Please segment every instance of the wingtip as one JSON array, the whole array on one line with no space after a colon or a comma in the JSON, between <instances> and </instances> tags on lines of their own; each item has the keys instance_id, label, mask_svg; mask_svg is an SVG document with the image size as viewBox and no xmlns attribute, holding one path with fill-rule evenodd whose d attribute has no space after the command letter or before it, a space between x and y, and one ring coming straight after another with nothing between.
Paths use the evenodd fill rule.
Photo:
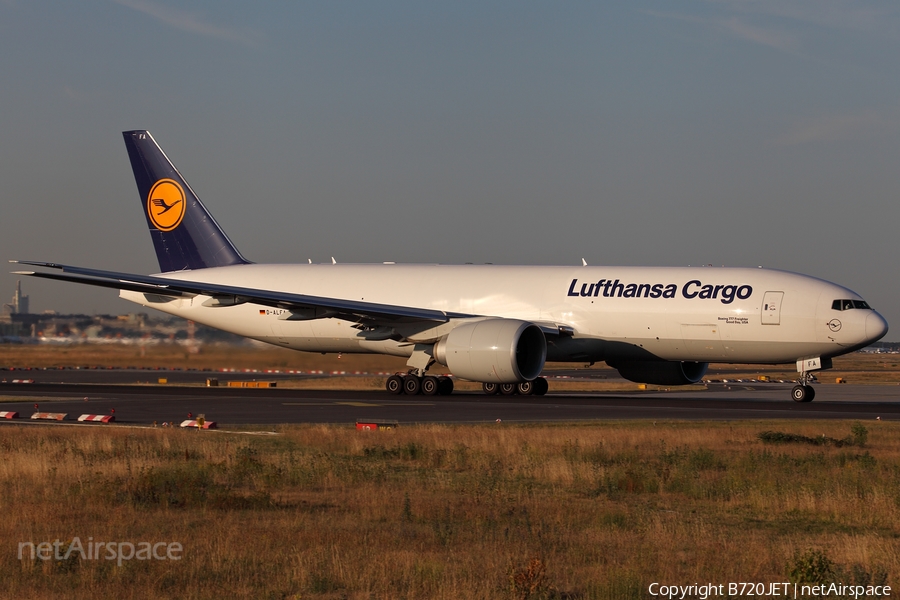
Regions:
<instances>
[{"instance_id":1,"label":"wingtip","mask_svg":"<svg viewBox=\"0 0 900 600\"><path fill-rule=\"evenodd\" d=\"M9 260L10 263L20 264L47 268L64 270L64 266L58 263L50 262L43 262L23 260Z\"/></svg>"}]
</instances>

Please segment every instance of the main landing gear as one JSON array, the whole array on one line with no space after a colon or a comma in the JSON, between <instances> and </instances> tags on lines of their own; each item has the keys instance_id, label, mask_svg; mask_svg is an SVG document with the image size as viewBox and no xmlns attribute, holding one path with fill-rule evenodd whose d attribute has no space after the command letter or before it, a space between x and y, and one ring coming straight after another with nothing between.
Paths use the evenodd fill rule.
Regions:
<instances>
[{"instance_id":1,"label":"main landing gear","mask_svg":"<svg viewBox=\"0 0 900 600\"><path fill-rule=\"evenodd\" d=\"M389 393L397 395L426 395L431 396L452 394L454 386L452 378L444 376L432 376L428 375L421 377L411 374L396 374L389 377L386 382L385 387ZM549 386L545 378L540 377L534 380L515 384L483 383L483 393L490 395L500 394L505 395L533 395L542 396L547 393Z\"/></svg>"},{"instance_id":2,"label":"main landing gear","mask_svg":"<svg viewBox=\"0 0 900 600\"><path fill-rule=\"evenodd\" d=\"M434 362L432 346L416 344L407 364L411 369L405 374L397 373L388 378L385 385L387 392L397 395L401 394L414 395L422 394L430 396L439 395L450 395L453 391L453 381L447 376L433 376L424 374Z\"/></svg>"},{"instance_id":3,"label":"main landing gear","mask_svg":"<svg viewBox=\"0 0 900 600\"><path fill-rule=\"evenodd\" d=\"M483 383L483 389L484 393L490 395L500 394L505 395L512 395L516 394L523 395L536 395L541 396L547 393L549 386L546 379L541 376L533 380L516 384Z\"/></svg>"},{"instance_id":4,"label":"main landing gear","mask_svg":"<svg viewBox=\"0 0 900 600\"><path fill-rule=\"evenodd\" d=\"M441 376L427 376L419 377L413 374L404 375L396 374L389 377L386 382L386 390L390 393L397 395L403 394L412 395L424 394L429 396L440 395L450 395L453 390L453 381L449 377Z\"/></svg>"},{"instance_id":5,"label":"main landing gear","mask_svg":"<svg viewBox=\"0 0 900 600\"><path fill-rule=\"evenodd\" d=\"M398 373L391 376L386 380L385 387L389 393L397 395L403 394L410 395L451 395L454 387L453 380L445 376L433 376L424 374L435 361L432 347L426 344L417 344L412 352L407 364L410 368L406 374ZM541 396L547 393L549 387L546 379L539 377L531 381L507 384L485 383L483 387L484 392L489 395L500 393L506 395L520 394L525 395L537 395Z\"/></svg>"},{"instance_id":6,"label":"main landing gear","mask_svg":"<svg viewBox=\"0 0 900 600\"><path fill-rule=\"evenodd\" d=\"M798 384L793 387L791 391L791 397L796 402L812 402L815 397L815 390L810 384L811 381L815 380L815 376L807 372L803 372L798 380Z\"/></svg>"}]
</instances>

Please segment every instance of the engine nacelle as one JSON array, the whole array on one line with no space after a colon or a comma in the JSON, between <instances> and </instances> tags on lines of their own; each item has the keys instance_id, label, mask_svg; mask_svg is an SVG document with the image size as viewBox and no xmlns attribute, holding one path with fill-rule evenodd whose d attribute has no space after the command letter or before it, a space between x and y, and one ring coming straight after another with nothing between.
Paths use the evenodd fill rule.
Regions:
<instances>
[{"instance_id":1,"label":"engine nacelle","mask_svg":"<svg viewBox=\"0 0 900 600\"><path fill-rule=\"evenodd\" d=\"M705 375L709 363L669 361L629 361L627 362L617 362L614 366L623 378L634 382L661 385L684 385L696 383Z\"/></svg>"},{"instance_id":2,"label":"engine nacelle","mask_svg":"<svg viewBox=\"0 0 900 600\"><path fill-rule=\"evenodd\" d=\"M435 344L433 357L440 363L447 366L455 376L478 382L505 383L516 383L533 380L540 375L546 359L547 347L543 333L539 327L529 322L511 319L493 318L466 324L457 327Z\"/></svg>"}]
</instances>

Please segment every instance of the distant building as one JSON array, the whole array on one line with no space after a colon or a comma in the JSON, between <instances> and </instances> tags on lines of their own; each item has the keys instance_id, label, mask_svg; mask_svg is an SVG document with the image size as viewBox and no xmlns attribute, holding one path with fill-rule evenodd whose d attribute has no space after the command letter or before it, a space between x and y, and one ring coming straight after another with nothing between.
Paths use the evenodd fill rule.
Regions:
<instances>
[{"instance_id":1,"label":"distant building","mask_svg":"<svg viewBox=\"0 0 900 600\"><path fill-rule=\"evenodd\" d=\"M22 294L21 285L21 281L17 280L16 289L11 303L3 304L2 313L5 316L23 314L29 314L29 297Z\"/></svg>"},{"instance_id":2,"label":"distant building","mask_svg":"<svg viewBox=\"0 0 900 600\"><path fill-rule=\"evenodd\" d=\"M15 293L10 303L2 305L2 310L0 310L0 335L4 338L11 337L15 338L30 337L34 335L34 331L33 326L37 319L37 316L29 314L29 297L22 294L21 286L21 282L17 281Z\"/></svg>"}]
</instances>

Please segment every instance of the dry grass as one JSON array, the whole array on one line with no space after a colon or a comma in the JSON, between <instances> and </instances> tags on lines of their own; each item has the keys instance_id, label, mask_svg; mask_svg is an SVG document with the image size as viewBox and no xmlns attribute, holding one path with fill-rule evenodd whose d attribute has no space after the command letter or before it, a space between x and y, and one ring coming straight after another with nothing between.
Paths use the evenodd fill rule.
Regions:
<instances>
[{"instance_id":1,"label":"dry grass","mask_svg":"<svg viewBox=\"0 0 900 600\"><path fill-rule=\"evenodd\" d=\"M83 344L66 346L2 344L0 348L0 365L14 367L31 367L35 368L89 366L125 368L130 366L191 369L289 369L310 370L393 371L405 368L406 359L375 355L326 355L293 351L273 346L214 344L201 346L200 353L192 354L181 346L170 344L147 346L143 351L137 346Z\"/></svg>"},{"instance_id":2,"label":"dry grass","mask_svg":"<svg viewBox=\"0 0 900 600\"><path fill-rule=\"evenodd\" d=\"M779 423L690 423L545 426L426 426L371 433L326 426L280 426L278 436L264 437L197 431L9 426L0 428L1 539L6 548L0 555L0 591L4 597L353 598L643 598L650 582L786 581L798 553L812 548L824 551L837 570L897 580L900 556L896 540L900 532L900 425L870 422L866 446L766 445L757 438L761 430L776 429L804 436L848 437L851 422ZM67 540L74 538L112 541L178 541L184 545L183 561L130 561L119 567L107 561L18 561L17 542Z\"/></svg>"}]
</instances>

